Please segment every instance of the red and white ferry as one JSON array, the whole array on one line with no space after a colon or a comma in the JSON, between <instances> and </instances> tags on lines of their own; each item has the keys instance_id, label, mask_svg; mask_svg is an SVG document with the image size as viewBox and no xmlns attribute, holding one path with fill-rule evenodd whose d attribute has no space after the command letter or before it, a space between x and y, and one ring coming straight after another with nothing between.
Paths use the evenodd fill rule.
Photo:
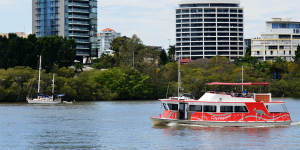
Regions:
<instances>
[{"instance_id":1,"label":"red and white ferry","mask_svg":"<svg viewBox=\"0 0 300 150\"><path fill-rule=\"evenodd\" d=\"M218 126L225 127L223 126L245 127L268 126L289 126L291 123L291 118L289 113L286 108L285 103L280 101L272 101L271 93L241 93L211 92L207 92L198 100L193 99L188 95L184 94L180 97L175 97L167 99L160 99L163 109L163 113L158 117L152 117L153 125L166 125L169 123L173 123L190 125L213 126ZM267 86L270 84L265 82L259 83L229 83L213 82L206 85L220 85L243 86Z\"/></svg>"}]
</instances>

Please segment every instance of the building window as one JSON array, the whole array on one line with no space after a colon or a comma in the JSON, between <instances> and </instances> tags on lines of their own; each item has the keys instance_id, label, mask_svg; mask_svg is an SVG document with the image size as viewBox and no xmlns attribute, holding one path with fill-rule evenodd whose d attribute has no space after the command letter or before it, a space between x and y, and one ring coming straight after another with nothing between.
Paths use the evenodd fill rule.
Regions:
<instances>
[{"instance_id":1,"label":"building window","mask_svg":"<svg viewBox=\"0 0 300 150\"><path fill-rule=\"evenodd\" d=\"M293 54L291 53L293 52L289 51L289 55Z\"/></svg>"},{"instance_id":2,"label":"building window","mask_svg":"<svg viewBox=\"0 0 300 150\"><path fill-rule=\"evenodd\" d=\"M261 52L257 51L257 55L260 55L260 53Z\"/></svg>"},{"instance_id":3,"label":"building window","mask_svg":"<svg viewBox=\"0 0 300 150\"><path fill-rule=\"evenodd\" d=\"M278 49L278 46L269 46L269 49Z\"/></svg>"},{"instance_id":4,"label":"building window","mask_svg":"<svg viewBox=\"0 0 300 150\"><path fill-rule=\"evenodd\" d=\"M273 51L270 51L270 55L273 55Z\"/></svg>"}]
</instances>

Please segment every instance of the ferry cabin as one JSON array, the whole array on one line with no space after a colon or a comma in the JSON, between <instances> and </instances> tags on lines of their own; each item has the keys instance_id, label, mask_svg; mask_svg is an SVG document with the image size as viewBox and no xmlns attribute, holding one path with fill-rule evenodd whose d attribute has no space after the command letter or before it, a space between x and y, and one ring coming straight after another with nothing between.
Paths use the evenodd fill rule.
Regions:
<instances>
[{"instance_id":1,"label":"ferry cabin","mask_svg":"<svg viewBox=\"0 0 300 150\"><path fill-rule=\"evenodd\" d=\"M284 102L271 102L271 94L257 94L254 98L250 97L234 97L230 95L214 93L207 92L199 100L187 99L182 100L170 99L161 99L162 105L164 111L160 117L161 119L174 120L202 121L213 122L287 122L291 121L290 116L285 106Z\"/></svg>"}]
</instances>

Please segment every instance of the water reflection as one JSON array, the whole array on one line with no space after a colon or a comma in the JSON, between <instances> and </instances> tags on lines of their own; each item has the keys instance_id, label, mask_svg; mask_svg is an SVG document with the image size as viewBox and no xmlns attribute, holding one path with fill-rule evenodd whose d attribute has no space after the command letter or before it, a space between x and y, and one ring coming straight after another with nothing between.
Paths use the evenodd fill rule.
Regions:
<instances>
[{"instance_id":1,"label":"water reflection","mask_svg":"<svg viewBox=\"0 0 300 150\"><path fill-rule=\"evenodd\" d=\"M289 130L289 127L273 128L268 128L264 127L258 128L249 128L227 127L217 127L211 128L213 127L189 126L164 126L166 127L160 126L152 127L158 130L162 130L164 135L169 139L174 139L175 136L179 138L193 140L191 141L184 140L188 143L198 143L194 145L184 144L190 148L196 148L197 146L201 146L201 149L224 149L224 146L236 146L236 148L241 149L248 147L266 146L270 144L270 141L280 137L279 135L274 135L274 133L283 133L287 130Z\"/></svg>"},{"instance_id":2,"label":"water reflection","mask_svg":"<svg viewBox=\"0 0 300 150\"><path fill-rule=\"evenodd\" d=\"M269 149L298 149L300 146L299 142L300 138L300 126L294 126L287 128L213 128L193 126L185 126L153 127L150 118L153 114L157 114L160 110L160 103L156 101L145 101L143 102L131 101L125 102L102 102L80 103L72 105L44 106L21 104L0 104L0 145L1 149L21 149L73 149L77 150L88 149L92 149L133 150L137 149L174 150L194 150L203 149L207 150L226 149L235 149L239 150L252 149L263 149L266 147ZM299 110L300 101L289 101L293 107L288 107L293 114L293 120L300 120L300 108Z\"/></svg>"}]
</instances>

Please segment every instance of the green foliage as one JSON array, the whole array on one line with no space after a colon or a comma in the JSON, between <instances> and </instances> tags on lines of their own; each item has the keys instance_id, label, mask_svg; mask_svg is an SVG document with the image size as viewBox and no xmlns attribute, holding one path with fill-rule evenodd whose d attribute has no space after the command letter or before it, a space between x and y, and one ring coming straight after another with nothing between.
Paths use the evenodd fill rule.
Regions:
<instances>
[{"instance_id":1,"label":"green foliage","mask_svg":"<svg viewBox=\"0 0 300 150\"><path fill-rule=\"evenodd\" d=\"M299 46L298 44L297 49L295 53L294 62L295 62L299 64L300 64L300 44Z\"/></svg>"},{"instance_id":2,"label":"green foliage","mask_svg":"<svg viewBox=\"0 0 300 150\"><path fill-rule=\"evenodd\" d=\"M114 56L106 54L101 54L103 55L99 58L95 60L94 59L93 68L100 69L107 69L112 68L114 67L116 62L115 61Z\"/></svg>"},{"instance_id":3,"label":"green foliage","mask_svg":"<svg viewBox=\"0 0 300 150\"><path fill-rule=\"evenodd\" d=\"M171 62L175 62L175 53L176 49L175 51L175 45L171 45L173 46L169 46L168 51L168 55L169 59Z\"/></svg>"},{"instance_id":4,"label":"green foliage","mask_svg":"<svg viewBox=\"0 0 300 150\"><path fill-rule=\"evenodd\" d=\"M166 50L162 50L160 53L160 64L163 65L164 65L169 62L168 56L167 55L165 51Z\"/></svg>"},{"instance_id":5,"label":"green foliage","mask_svg":"<svg viewBox=\"0 0 300 150\"><path fill-rule=\"evenodd\" d=\"M115 50L114 55L104 55L93 63L94 70L84 72L82 63L74 63L75 68L66 68L73 63L75 52L75 45L73 40L69 40L59 37L53 37L37 38L32 34L26 39L16 37L13 33L8 38L0 36L0 68L5 68L0 70L0 102L9 101L25 101L26 96L36 96L38 70L36 70L37 66L38 55L42 53L43 59L43 65L45 69L42 73L41 91L45 94L51 94L52 72L56 74L56 82L55 93L61 93L67 95L63 98L70 100L84 101L97 100L123 100L154 99L172 96L177 96L178 64L174 61L175 47L171 46L168 51L168 55L163 51L144 45L136 35L131 38L123 37L115 39L111 45L111 49ZM296 62L287 62L279 58L272 62L262 62L253 57L247 56L231 62L228 58L216 56L210 59L204 59L194 60L190 63L181 65L182 81L182 92L191 93L198 99L205 91L213 90L224 91L240 91L241 88L224 86L208 87L205 83L212 82L241 82L242 66L244 67L244 82L259 82L266 81L271 83L270 90L274 96L300 97L300 63ZM261 88L255 87L244 87L248 91L257 91ZM14 67L17 66L29 66L32 68L26 67ZM274 74L276 74L276 78L274 80Z\"/></svg>"},{"instance_id":6,"label":"green foliage","mask_svg":"<svg viewBox=\"0 0 300 150\"><path fill-rule=\"evenodd\" d=\"M113 40L111 44L111 48L110 49L114 50L113 56L109 55L103 55L98 59L93 62L93 67L97 69L107 69L115 67L120 67L125 68L132 67L140 71L141 71L146 67L153 64L158 65L164 65L169 62L165 52L166 51L162 51L153 47L144 45L140 39L135 35L134 34L131 38L127 37L119 37Z\"/></svg>"},{"instance_id":7,"label":"green foliage","mask_svg":"<svg viewBox=\"0 0 300 150\"><path fill-rule=\"evenodd\" d=\"M101 72L97 75L95 79L96 83L98 83L101 88L106 90L106 95L102 95L101 99L105 100L106 99L110 100L113 99L144 99L148 98L151 93L151 81L149 76L145 75L142 74L135 70L131 69L125 70L117 69L113 69Z\"/></svg>"},{"instance_id":8,"label":"green foliage","mask_svg":"<svg viewBox=\"0 0 300 150\"><path fill-rule=\"evenodd\" d=\"M9 37L0 36L0 67L5 69L17 66L28 66L33 68L37 68L38 56L42 54L43 62L43 67L49 72L55 64L59 67L67 67L72 65L74 61L76 54L76 45L73 39L68 40L68 39L60 37L48 37L36 38L35 35L31 35L27 38L18 37L14 34L9 34Z\"/></svg>"}]
</instances>

